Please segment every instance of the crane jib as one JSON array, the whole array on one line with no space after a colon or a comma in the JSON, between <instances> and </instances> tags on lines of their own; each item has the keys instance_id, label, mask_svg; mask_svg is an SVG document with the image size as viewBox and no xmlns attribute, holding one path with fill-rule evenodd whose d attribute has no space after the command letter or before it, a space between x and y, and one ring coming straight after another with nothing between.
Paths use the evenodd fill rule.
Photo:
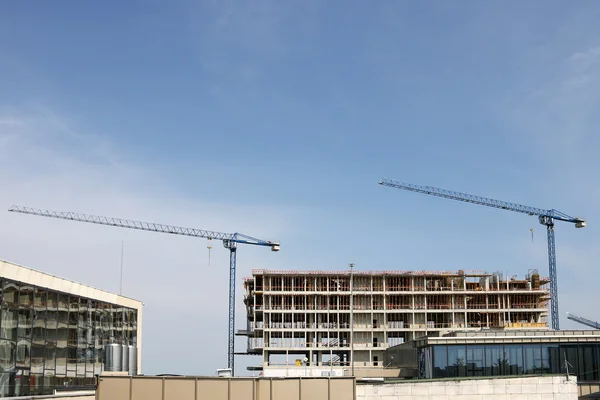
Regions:
<instances>
[{"instance_id":1,"label":"crane jib","mask_svg":"<svg viewBox=\"0 0 600 400\"><path fill-rule=\"evenodd\" d=\"M234 344L235 322L235 287L237 243L270 247L272 251L279 251L280 246L279 242L263 240L239 233L225 233L153 223L85 214L38 209L20 206L12 206L8 211L19 213L95 224L139 230L162 233L221 240L230 253L229 305L229 311L228 316L229 320L228 343L228 366L234 375Z\"/></svg>"},{"instance_id":2,"label":"crane jib","mask_svg":"<svg viewBox=\"0 0 600 400\"><path fill-rule=\"evenodd\" d=\"M555 220L574 223L576 228L582 228L586 226L585 220L578 218L574 218L554 209L546 210L488 198L427 186L422 186L395 181L387 179L383 179L378 183L381 185L435 196L460 201L532 215L537 215L539 218L539 222L547 227L548 252L551 292L551 307L552 329L559 330L558 299L556 265L554 222Z\"/></svg>"}]
</instances>

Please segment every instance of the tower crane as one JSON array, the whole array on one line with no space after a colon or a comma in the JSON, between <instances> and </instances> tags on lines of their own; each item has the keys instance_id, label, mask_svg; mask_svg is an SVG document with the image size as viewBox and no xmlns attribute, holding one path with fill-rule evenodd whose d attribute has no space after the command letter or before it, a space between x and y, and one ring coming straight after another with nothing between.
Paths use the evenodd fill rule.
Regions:
<instances>
[{"instance_id":1,"label":"tower crane","mask_svg":"<svg viewBox=\"0 0 600 400\"><path fill-rule=\"evenodd\" d=\"M379 184L385 186L419 193L491 207L506 210L522 213L533 216L538 216L539 223L546 226L547 231L549 267L549 272L551 287L551 313L552 329L559 330L558 297L555 246L554 221L561 221L573 223L576 228L582 228L586 226L585 220L567 215L559 211L552 209L548 210L516 204L468 194L447 190L429 186L423 186L405 183L387 179L382 179Z\"/></svg>"},{"instance_id":2,"label":"tower crane","mask_svg":"<svg viewBox=\"0 0 600 400\"><path fill-rule=\"evenodd\" d=\"M567 318L571 320L575 321L579 323L596 329L600 329L600 323L578 316L575 315L567 312Z\"/></svg>"},{"instance_id":3,"label":"tower crane","mask_svg":"<svg viewBox=\"0 0 600 400\"><path fill-rule=\"evenodd\" d=\"M89 223L155 232L186 236L221 240L223 244L230 252L229 301L228 320L228 367L234 375L234 343L235 321L235 289L237 244L245 244L270 247L275 252L280 250L280 242L262 240L240 233L224 233L191 228L186 228L155 223L150 223L117 218L105 217L80 213L45 210L13 205L8 211L19 213Z\"/></svg>"}]
</instances>

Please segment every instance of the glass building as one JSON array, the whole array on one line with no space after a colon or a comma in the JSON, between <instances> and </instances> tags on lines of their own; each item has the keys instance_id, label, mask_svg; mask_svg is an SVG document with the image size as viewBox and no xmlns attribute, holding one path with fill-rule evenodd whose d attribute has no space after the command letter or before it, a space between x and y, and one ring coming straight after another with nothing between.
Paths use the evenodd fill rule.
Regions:
<instances>
[{"instance_id":1,"label":"glass building","mask_svg":"<svg viewBox=\"0 0 600 400\"><path fill-rule=\"evenodd\" d=\"M575 374L581 382L600 380L599 372L600 348L600 343L572 344L512 344L500 345L496 344L484 345L473 344L459 345L438 345L422 349L421 353L430 352L432 358L431 362L425 364L426 374L434 378L486 376L533 375L566 373L566 360L569 364L569 373ZM426 353L420 358L425 359Z\"/></svg>"},{"instance_id":2,"label":"glass building","mask_svg":"<svg viewBox=\"0 0 600 400\"><path fill-rule=\"evenodd\" d=\"M414 367L419 378L444 378L562 374L567 373L576 375L579 382L596 382L600 380L600 330L585 330L553 331L542 331L516 332L507 331L459 332L440 337L426 337L389 349L388 359L394 363L394 357L406 366Z\"/></svg>"},{"instance_id":3,"label":"glass building","mask_svg":"<svg viewBox=\"0 0 600 400\"><path fill-rule=\"evenodd\" d=\"M0 260L0 397L53 394L56 387L91 388L95 385L95 377L105 370L105 345L112 343L131 345L137 348L136 370L140 373L141 319L141 303L133 300L5 262Z\"/></svg>"}]
</instances>

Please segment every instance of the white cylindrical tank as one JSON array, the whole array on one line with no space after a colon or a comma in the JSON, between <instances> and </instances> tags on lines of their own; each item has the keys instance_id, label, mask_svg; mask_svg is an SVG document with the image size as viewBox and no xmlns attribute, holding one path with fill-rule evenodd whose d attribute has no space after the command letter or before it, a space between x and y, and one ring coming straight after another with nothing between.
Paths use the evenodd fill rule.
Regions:
<instances>
[{"instance_id":1,"label":"white cylindrical tank","mask_svg":"<svg viewBox=\"0 0 600 400\"><path fill-rule=\"evenodd\" d=\"M122 371L122 346L118 344L112 343L105 345L104 370L107 371Z\"/></svg>"},{"instance_id":2,"label":"white cylindrical tank","mask_svg":"<svg viewBox=\"0 0 600 400\"><path fill-rule=\"evenodd\" d=\"M122 346L121 344L122 354L121 363L122 361L121 371L129 371L129 349L128 345L124 344Z\"/></svg>"},{"instance_id":3,"label":"white cylindrical tank","mask_svg":"<svg viewBox=\"0 0 600 400\"><path fill-rule=\"evenodd\" d=\"M130 345L128 346L129 356L129 371L128 369L129 375L133 376L137 375L137 347L133 346L134 345Z\"/></svg>"}]
</instances>

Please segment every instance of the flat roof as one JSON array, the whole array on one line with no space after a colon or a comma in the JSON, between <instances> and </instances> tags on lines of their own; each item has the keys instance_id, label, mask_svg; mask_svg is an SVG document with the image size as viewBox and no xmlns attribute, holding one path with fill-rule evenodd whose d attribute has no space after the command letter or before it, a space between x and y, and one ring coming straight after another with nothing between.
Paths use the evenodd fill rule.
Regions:
<instances>
[{"instance_id":1,"label":"flat roof","mask_svg":"<svg viewBox=\"0 0 600 400\"><path fill-rule=\"evenodd\" d=\"M0 277L25 284L65 293L76 295L94 300L102 301L116 305L138 309L141 309L143 305L141 301L113 293L105 291L86 285L35 270L24 266L0 259Z\"/></svg>"},{"instance_id":2,"label":"flat roof","mask_svg":"<svg viewBox=\"0 0 600 400\"><path fill-rule=\"evenodd\" d=\"M415 347L420 347L430 345L455 344L492 344L515 343L567 343L590 342L600 342L600 330L549 330L493 330L471 331L460 331L451 333L441 337L425 337L419 338L414 341Z\"/></svg>"},{"instance_id":3,"label":"flat roof","mask_svg":"<svg viewBox=\"0 0 600 400\"><path fill-rule=\"evenodd\" d=\"M492 277L494 274L478 270L441 271L417 270L397 270L375 271L367 271L353 270L351 274L356 275L379 276L387 275L392 276L427 276L460 277ZM255 276L262 275L272 276L283 275L308 276L316 275L327 276L341 276L350 275L350 270L300 270L279 270L253 269L251 273Z\"/></svg>"}]
</instances>

